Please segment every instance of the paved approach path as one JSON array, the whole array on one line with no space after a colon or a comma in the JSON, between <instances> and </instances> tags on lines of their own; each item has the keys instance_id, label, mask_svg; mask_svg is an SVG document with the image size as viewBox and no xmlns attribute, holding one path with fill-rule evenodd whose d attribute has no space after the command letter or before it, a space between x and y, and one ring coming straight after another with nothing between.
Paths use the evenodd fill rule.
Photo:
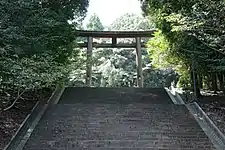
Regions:
<instances>
[{"instance_id":1,"label":"paved approach path","mask_svg":"<svg viewBox=\"0 0 225 150\"><path fill-rule=\"evenodd\" d=\"M138 149L155 150L161 149L162 150L176 150L180 149L187 150L211 150L215 149L210 141L204 132L184 105L174 105L164 89L145 89L123 88L66 88L58 104L51 105L45 113L36 127L25 145L24 150L80 150L84 149L99 150L117 149L122 150L130 149L134 150Z\"/></svg>"}]
</instances>

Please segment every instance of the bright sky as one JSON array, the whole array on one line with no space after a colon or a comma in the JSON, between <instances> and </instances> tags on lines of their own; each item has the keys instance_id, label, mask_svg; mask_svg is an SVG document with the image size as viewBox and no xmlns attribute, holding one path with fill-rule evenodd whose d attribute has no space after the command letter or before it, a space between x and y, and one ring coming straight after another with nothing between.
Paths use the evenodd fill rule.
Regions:
<instances>
[{"instance_id":1,"label":"bright sky","mask_svg":"<svg viewBox=\"0 0 225 150\"><path fill-rule=\"evenodd\" d=\"M116 19L122 15L126 13L133 13L138 15L142 15L141 14L140 2L137 0L90 0L87 17L86 18L84 21L84 23L86 23L89 17L94 13L95 13L98 15L102 22L105 26L109 25Z\"/></svg>"}]
</instances>

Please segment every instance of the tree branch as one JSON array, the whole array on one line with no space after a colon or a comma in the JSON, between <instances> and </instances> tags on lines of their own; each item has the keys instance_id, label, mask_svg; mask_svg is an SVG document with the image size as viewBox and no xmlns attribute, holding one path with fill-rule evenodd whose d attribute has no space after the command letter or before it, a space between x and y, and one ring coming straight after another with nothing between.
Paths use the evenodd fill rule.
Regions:
<instances>
[{"instance_id":1,"label":"tree branch","mask_svg":"<svg viewBox=\"0 0 225 150\"><path fill-rule=\"evenodd\" d=\"M223 55L225 55L225 52L221 51L220 51L217 49L210 46L206 43L196 37L202 44L213 50L222 54Z\"/></svg>"},{"instance_id":2,"label":"tree branch","mask_svg":"<svg viewBox=\"0 0 225 150\"><path fill-rule=\"evenodd\" d=\"M3 111L7 111L11 109L16 103L25 92L27 90L23 90L20 94L18 90L18 92L17 97L11 105L4 109L3 110Z\"/></svg>"}]
</instances>

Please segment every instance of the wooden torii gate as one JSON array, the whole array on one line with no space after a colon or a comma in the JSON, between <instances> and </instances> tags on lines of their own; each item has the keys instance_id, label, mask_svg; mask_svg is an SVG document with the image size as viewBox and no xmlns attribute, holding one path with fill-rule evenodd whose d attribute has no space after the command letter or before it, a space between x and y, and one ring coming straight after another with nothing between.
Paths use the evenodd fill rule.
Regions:
<instances>
[{"instance_id":1,"label":"wooden torii gate","mask_svg":"<svg viewBox=\"0 0 225 150\"><path fill-rule=\"evenodd\" d=\"M92 62L91 64L92 56L92 49L95 48L136 48L136 55L137 75L137 86L139 87L143 87L143 77L141 52L141 48L146 46L145 45L145 44L141 42L141 38L144 37L153 37L153 32L154 34L155 30L147 31L93 31L77 30L77 36L80 37L86 37L88 42L84 43L78 43L78 47L83 48L87 48L87 57L86 84L91 87L91 82L92 82L91 78L92 74ZM136 43L122 43L124 44L117 43L117 38L134 38L136 39ZM112 39L112 43L93 43L93 38L110 38Z\"/></svg>"}]
</instances>

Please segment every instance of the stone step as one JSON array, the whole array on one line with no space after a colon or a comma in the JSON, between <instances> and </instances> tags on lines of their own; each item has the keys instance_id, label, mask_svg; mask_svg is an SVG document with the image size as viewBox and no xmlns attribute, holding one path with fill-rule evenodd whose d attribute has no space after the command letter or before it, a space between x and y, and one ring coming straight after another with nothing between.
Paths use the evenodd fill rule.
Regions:
<instances>
[{"instance_id":1,"label":"stone step","mask_svg":"<svg viewBox=\"0 0 225 150\"><path fill-rule=\"evenodd\" d=\"M158 104L165 103L172 104L172 102L170 98L166 92L163 88L148 89L140 88L91 88L85 87L83 88L70 87L66 88L59 102L59 103L70 104L82 102L83 103L102 103L119 104L126 103L124 104L136 102L143 103L154 103Z\"/></svg>"},{"instance_id":2,"label":"stone step","mask_svg":"<svg viewBox=\"0 0 225 150\"><path fill-rule=\"evenodd\" d=\"M67 111L79 112L81 113L86 112L90 113L96 111L96 113L100 114L105 112L107 114L111 112L116 113L133 113L133 114L137 113L141 113L158 112L173 113L174 115L178 114L183 113L189 114L189 112L184 105L182 106L178 105L166 104L146 104L135 102L131 103L133 104L119 104L121 105L115 104L99 103L89 104L80 103L72 104L62 104L52 105L52 108L48 111L56 111L53 109L59 109L57 110L64 109L66 107L70 108L64 111L67 113L69 113ZM157 115L157 113L154 114Z\"/></svg>"},{"instance_id":3,"label":"stone step","mask_svg":"<svg viewBox=\"0 0 225 150\"><path fill-rule=\"evenodd\" d=\"M133 139L138 140L166 140L189 141L196 141L200 140L202 141L206 141L209 139L205 136L204 132L200 132L200 131L195 133L179 132L177 132L175 133L167 131L169 132L157 131L159 132L153 131L142 131L144 132L138 131L118 132L119 131L111 132L96 131L94 132L71 132L65 135L63 130L58 130L56 133L53 129L52 133L53 132L57 134L52 134L53 137L59 136L63 139L74 139L79 141L80 140L132 140ZM50 139L49 138L46 134L42 134L39 138L42 140L44 140L48 141Z\"/></svg>"},{"instance_id":4,"label":"stone step","mask_svg":"<svg viewBox=\"0 0 225 150\"><path fill-rule=\"evenodd\" d=\"M101 104L100 103L86 104L81 103L75 104L61 104L51 105L42 118L26 144L24 150L33 150L38 147L38 150L45 150L50 149L59 150L68 149L70 150L79 149L141 149L201 149L199 150L215 149L210 141L193 117L189 112L185 106L179 106L171 104L145 104L136 102L132 104L109 104L105 103Z\"/></svg>"},{"instance_id":5,"label":"stone step","mask_svg":"<svg viewBox=\"0 0 225 150\"><path fill-rule=\"evenodd\" d=\"M70 148L71 150L75 148L76 149L83 149L87 148L91 149L96 148L116 148L114 149L121 148L155 148L160 149L160 148L185 149L185 148L198 149L204 148L206 149L213 148L212 145L206 143L205 145L198 145L198 142L193 140L193 141L172 140L162 139L163 140L154 139L152 140L75 140L77 141L70 140L66 140L65 143L67 144L63 145L57 141L49 141L48 144L48 148L56 147L56 146L60 148L65 147ZM44 142L46 141L41 141Z\"/></svg>"}]
</instances>

